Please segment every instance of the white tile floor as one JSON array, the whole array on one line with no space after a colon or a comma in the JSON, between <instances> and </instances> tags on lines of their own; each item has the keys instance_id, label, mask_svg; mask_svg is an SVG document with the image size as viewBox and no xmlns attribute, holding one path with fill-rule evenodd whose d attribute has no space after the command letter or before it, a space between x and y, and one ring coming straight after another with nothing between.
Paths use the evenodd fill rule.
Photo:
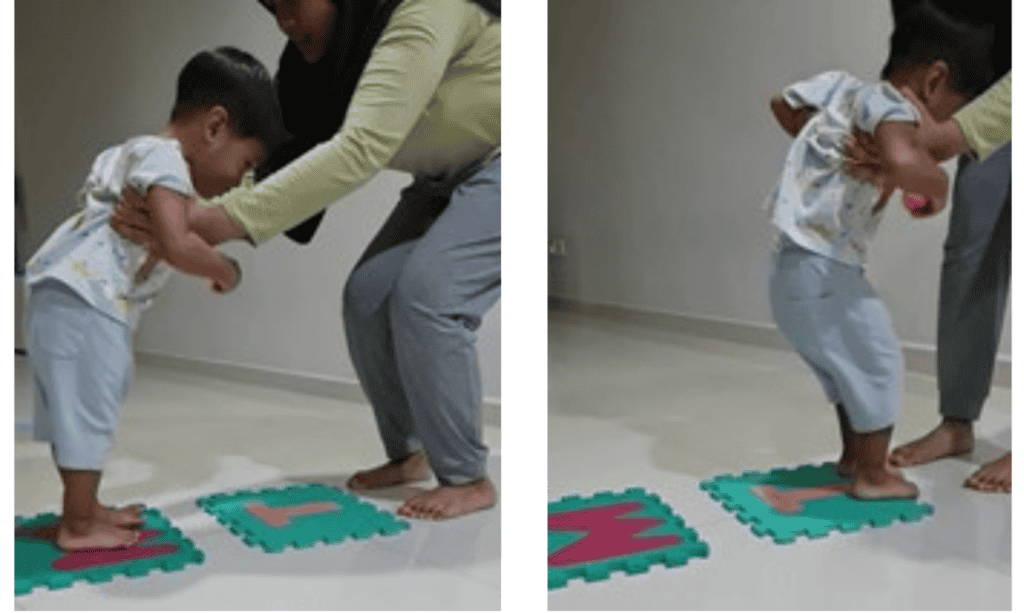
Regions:
<instances>
[{"instance_id":1,"label":"white tile floor","mask_svg":"<svg viewBox=\"0 0 1024 613\"><path fill-rule=\"evenodd\" d=\"M295 482L341 484L355 469L379 463L383 457L369 406L246 385L155 368L140 367L123 411L120 431L101 485L101 500L111 503L141 501L158 508L207 555L204 564L181 571L91 585L82 583L52 592L44 588L15 599L15 609L136 610L495 610L500 608L500 507L448 522L410 521L412 528L401 535L272 554L249 548L195 506L194 500L204 494ZM25 358L16 357L16 514L27 516L59 509L59 482L46 445L31 441L31 378ZM500 492L500 429L487 425L484 439L493 452L488 469ZM406 492L397 488L368 499L377 506L394 512Z\"/></svg>"},{"instance_id":2,"label":"white tile floor","mask_svg":"<svg viewBox=\"0 0 1024 613\"><path fill-rule=\"evenodd\" d=\"M817 382L795 354L692 337L554 312L549 322L549 498L556 501L561 496L640 486L659 495L710 545L711 556L674 569L655 567L646 574L631 576L615 573L609 580L587 584L576 578L565 588L548 592L551 610L692 610L1009 609L1011 604L1010 543L1011 499L1006 495L976 493L959 486L982 462L999 456L1010 444L1010 389L995 387L975 431L981 437L974 453L967 459L948 459L906 471L937 511L925 521L782 545L754 535L697 487L700 481L714 475L833 460L838 454L838 426ZM937 423L935 381L927 377L911 376L894 439L900 443L926 431Z\"/></svg>"}]
</instances>

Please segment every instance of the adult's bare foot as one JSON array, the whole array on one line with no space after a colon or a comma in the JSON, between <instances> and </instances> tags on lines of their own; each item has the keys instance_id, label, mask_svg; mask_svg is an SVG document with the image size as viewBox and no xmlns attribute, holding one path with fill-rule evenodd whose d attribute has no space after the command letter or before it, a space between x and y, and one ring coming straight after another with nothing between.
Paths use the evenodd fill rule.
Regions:
<instances>
[{"instance_id":1,"label":"adult's bare foot","mask_svg":"<svg viewBox=\"0 0 1024 613\"><path fill-rule=\"evenodd\" d=\"M144 524L144 520L142 514L144 507L141 505L134 505L118 508L101 505L97 505L95 517L98 521L112 525L128 528L138 528Z\"/></svg>"},{"instance_id":2,"label":"adult's bare foot","mask_svg":"<svg viewBox=\"0 0 1024 613\"><path fill-rule=\"evenodd\" d=\"M946 457L958 455L970 452L975 444L971 421L944 419L937 427L927 434L911 442L895 448L890 454L889 461L892 465L899 467L913 466L928 463Z\"/></svg>"},{"instance_id":3,"label":"adult's bare foot","mask_svg":"<svg viewBox=\"0 0 1024 613\"><path fill-rule=\"evenodd\" d=\"M496 503L496 493L494 487L485 476L472 482L462 485L443 485L412 497L405 501L397 511L399 515L423 519L447 519L489 508Z\"/></svg>"},{"instance_id":4,"label":"adult's bare foot","mask_svg":"<svg viewBox=\"0 0 1024 613\"><path fill-rule=\"evenodd\" d=\"M889 469L877 474L870 475L865 473L861 473L855 476L850 496L864 500L913 499L917 498L919 494L917 486L903 477L899 471Z\"/></svg>"},{"instance_id":5,"label":"adult's bare foot","mask_svg":"<svg viewBox=\"0 0 1024 613\"><path fill-rule=\"evenodd\" d=\"M1011 453L1009 452L1003 456L983 466L964 482L964 487L984 492L1000 492L1011 493L1011 470L1012 466Z\"/></svg>"},{"instance_id":6,"label":"adult's bare foot","mask_svg":"<svg viewBox=\"0 0 1024 613\"><path fill-rule=\"evenodd\" d=\"M108 524L104 522L95 521L87 525L70 526L62 523L58 529L56 537L57 546L66 551L72 551L86 549L119 549L131 547L139 541L140 531Z\"/></svg>"},{"instance_id":7,"label":"adult's bare foot","mask_svg":"<svg viewBox=\"0 0 1024 613\"><path fill-rule=\"evenodd\" d=\"M346 483L347 487L354 490L368 490L395 486L429 479L429 468L424 451L416 451L402 460L389 462L371 469L355 473Z\"/></svg>"}]
</instances>

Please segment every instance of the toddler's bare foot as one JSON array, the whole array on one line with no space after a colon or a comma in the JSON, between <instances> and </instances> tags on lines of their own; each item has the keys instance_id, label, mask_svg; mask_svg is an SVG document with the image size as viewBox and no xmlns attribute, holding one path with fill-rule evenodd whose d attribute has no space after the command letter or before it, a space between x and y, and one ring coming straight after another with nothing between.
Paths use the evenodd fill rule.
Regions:
<instances>
[{"instance_id":1,"label":"toddler's bare foot","mask_svg":"<svg viewBox=\"0 0 1024 613\"><path fill-rule=\"evenodd\" d=\"M964 486L968 488L984 492L998 492L1011 493L1011 470L1012 466L1011 453L1008 453L998 459L986 464L965 481Z\"/></svg>"},{"instance_id":2,"label":"toddler's bare foot","mask_svg":"<svg viewBox=\"0 0 1024 613\"><path fill-rule=\"evenodd\" d=\"M88 525L80 525L72 527L62 523L57 531L56 540L58 546L65 551L72 551L86 549L119 549L131 547L137 543L140 535L139 531L121 527L98 521L94 521Z\"/></svg>"},{"instance_id":3,"label":"toddler's bare foot","mask_svg":"<svg viewBox=\"0 0 1024 613\"><path fill-rule=\"evenodd\" d=\"M97 521L113 525L128 528L136 528L142 526L145 521L142 517L143 505L134 505L118 508L101 505L97 505L95 517Z\"/></svg>"},{"instance_id":4,"label":"toddler's bare foot","mask_svg":"<svg viewBox=\"0 0 1024 613\"><path fill-rule=\"evenodd\" d=\"M927 434L909 443L899 446L891 452L889 461L893 465L899 467L911 466L928 463L945 457L969 453L973 448L974 440L971 422L945 419L937 427Z\"/></svg>"},{"instance_id":5,"label":"toddler's bare foot","mask_svg":"<svg viewBox=\"0 0 1024 613\"><path fill-rule=\"evenodd\" d=\"M368 470L358 472L347 481L347 487L354 490L368 490L388 487L425 480L429 477L428 465L424 452L416 451L404 459L399 461L390 462Z\"/></svg>"},{"instance_id":6,"label":"toddler's bare foot","mask_svg":"<svg viewBox=\"0 0 1024 613\"><path fill-rule=\"evenodd\" d=\"M852 460L841 458L835 465L836 472L840 477L847 478L852 478L855 474L857 465L856 460Z\"/></svg>"},{"instance_id":7,"label":"toddler's bare foot","mask_svg":"<svg viewBox=\"0 0 1024 613\"><path fill-rule=\"evenodd\" d=\"M396 512L401 515L424 519L447 519L489 508L495 504L496 493L492 484L484 477L470 483L462 485L443 485L407 499Z\"/></svg>"},{"instance_id":8,"label":"toddler's bare foot","mask_svg":"<svg viewBox=\"0 0 1024 613\"><path fill-rule=\"evenodd\" d=\"M899 499L915 499L919 494L918 487L906 479L897 470L885 470L876 474L860 473L855 476L850 496L864 500Z\"/></svg>"}]
</instances>

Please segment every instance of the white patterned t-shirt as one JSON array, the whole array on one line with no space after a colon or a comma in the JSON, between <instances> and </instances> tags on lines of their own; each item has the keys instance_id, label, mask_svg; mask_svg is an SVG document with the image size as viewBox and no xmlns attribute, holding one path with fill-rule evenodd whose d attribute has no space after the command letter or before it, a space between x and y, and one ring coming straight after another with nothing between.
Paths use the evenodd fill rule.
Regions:
<instances>
[{"instance_id":1,"label":"white patterned t-shirt","mask_svg":"<svg viewBox=\"0 0 1024 613\"><path fill-rule=\"evenodd\" d=\"M58 226L26 265L28 287L46 279L58 280L73 289L95 308L135 330L142 311L146 309L173 270L163 262L158 263L144 281L135 284L135 275L146 258L146 249L114 232L109 223L123 189L130 186L143 195L151 186L158 185L188 197L195 192L187 165L177 139L157 136L139 136L99 153L84 185L77 195L78 212Z\"/></svg>"},{"instance_id":2,"label":"white patterned t-shirt","mask_svg":"<svg viewBox=\"0 0 1024 613\"><path fill-rule=\"evenodd\" d=\"M845 72L832 70L789 86L781 95L792 108L810 107L815 111L792 143L774 194L768 200L769 213L774 225L796 243L812 251L850 264L861 265L865 263L867 241L876 231L883 211L873 211L881 195L880 189L872 183L853 178L844 169L844 140L855 127L872 134L882 121L917 122L919 117L916 107L887 82L865 82Z\"/></svg>"}]
</instances>

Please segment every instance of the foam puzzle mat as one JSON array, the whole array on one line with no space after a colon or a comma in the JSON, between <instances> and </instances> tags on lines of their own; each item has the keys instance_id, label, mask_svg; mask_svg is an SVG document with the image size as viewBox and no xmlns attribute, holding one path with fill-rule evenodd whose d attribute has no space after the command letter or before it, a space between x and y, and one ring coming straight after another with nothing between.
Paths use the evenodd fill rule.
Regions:
<instances>
[{"instance_id":1,"label":"foam puzzle mat","mask_svg":"<svg viewBox=\"0 0 1024 613\"><path fill-rule=\"evenodd\" d=\"M565 497L548 505L548 589L564 587L572 578L582 578L586 583L607 579L613 571L622 571L630 575L647 572L652 565L659 564L669 567L684 565L693 557L708 558L709 546L671 510L659 497L640 488L630 488L621 493L601 492L587 498L575 495Z\"/></svg>"},{"instance_id":2,"label":"foam puzzle mat","mask_svg":"<svg viewBox=\"0 0 1024 613\"><path fill-rule=\"evenodd\" d=\"M205 555L157 510L148 508L143 511L144 522L139 543L131 548L66 552L60 549L52 538L59 519L54 513L47 513L28 518L15 517L15 596L31 593L37 587L46 587L52 590L67 588L79 580L94 584L110 581L117 576L140 577L158 569L167 572L180 570L189 564L201 564Z\"/></svg>"},{"instance_id":3,"label":"foam puzzle mat","mask_svg":"<svg viewBox=\"0 0 1024 613\"><path fill-rule=\"evenodd\" d=\"M393 535L409 528L409 524L345 491L321 484L314 483L256 490L243 490L226 494L216 494L201 498L196 503L251 547L259 546L268 553L282 552L286 547L301 548L309 547L317 543L334 544L349 538L364 539L377 535Z\"/></svg>"},{"instance_id":4,"label":"foam puzzle mat","mask_svg":"<svg viewBox=\"0 0 1024 613\"><path fill-rule=\"evenodd\" d=\"M847 496L852 482L838 474L834 462L816 466L805 465L790 469L778 468L764 472L748 471L738 475L720 475L701 482L700 487L729 512L735 512L738 521L749 524L754 535L771 537L777 544L791 544L801 535L811 539L824 537L833 531L847 533L857 531L868 525L877 528L889 526L897 521L906 522L918 521L935 512L931 505L913 500L864 501Z\"/></svg>"}]
</instances>

